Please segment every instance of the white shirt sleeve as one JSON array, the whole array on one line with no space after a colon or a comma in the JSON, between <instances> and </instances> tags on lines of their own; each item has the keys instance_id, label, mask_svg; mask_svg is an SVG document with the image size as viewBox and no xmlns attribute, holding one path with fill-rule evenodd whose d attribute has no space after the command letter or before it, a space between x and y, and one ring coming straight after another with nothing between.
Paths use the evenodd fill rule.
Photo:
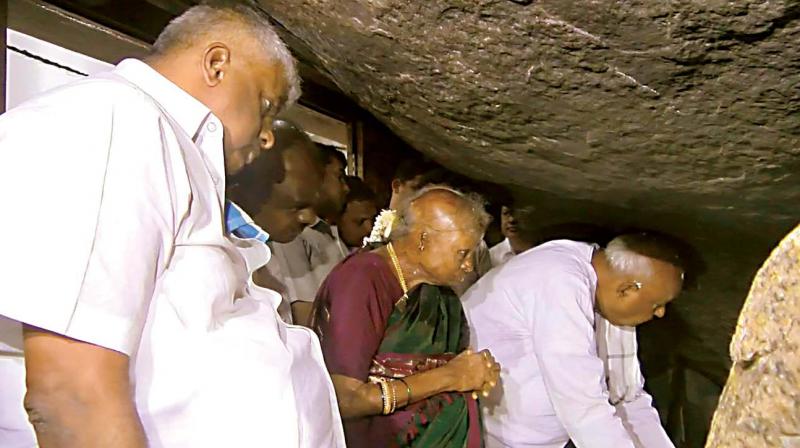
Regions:
<instances>
[{"instance_id":1,"label":"white shirt sleeve","mask_svg":"<svg viewBox=\"0 0 800 448\"><path fill-rule=\"evenodd\" d=\"M625 427L634 439L635 446L638 448L675 448L661 424L659 416L656 410L652 405L652 400L651 396L642 390L640 395L634 400L629 402L622 402L616 405L617 414L622 420Z\"/></svg>"},{"instance_id":2,"label":"white shirt sleeve","mask_svg":"<svg viewBox=\"0 0 800 448\"><path fill-rule=\"evenodd\" d=\"M0 240L2 267L0 285L0 315L25 323L130 355L137 345L157 279L170 256L177 212L174 208L174 183L170 176L170 161L163 144L159 114L136 93L109 82L90 81L86 84L62 88L0 116L0 199L5 211L0 224Z\"/></svg>"},{"instance_id":3,"label":"white shirt sleeve","mask_svg":"<svg viewBox=\"0 0 800 448\"><path fill-rule=\"evenodd\" d=\"M587 279L577 274L564 273L552 278L538 289L535 307L530 315L534 338L534 348L548 396L560 421L577 447L584 448L634 448L634 444L619 417L615 416L615 408L610 405L604 383L604 367L596 352L596 344L593 326L593 310L592 289Z\"/></svg>"}]
</instances>

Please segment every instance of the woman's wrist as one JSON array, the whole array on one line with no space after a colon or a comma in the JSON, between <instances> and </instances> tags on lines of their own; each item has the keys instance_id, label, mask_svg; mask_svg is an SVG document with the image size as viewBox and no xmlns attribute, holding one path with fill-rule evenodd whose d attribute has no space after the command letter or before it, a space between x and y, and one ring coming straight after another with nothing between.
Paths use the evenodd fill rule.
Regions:
<instances>
[{"instance_id":1,"label":"woman's wrist","mask_svg":"<svg viewBox=\"0 0 800 448\"><path fill-rule=\"evenodd\" d=\"M439 378L439 392L445 392L458 391L459 377L458 373L452 368L448 365L446 365L431 371L437 373Z\"/></svg>"}]
</instances>

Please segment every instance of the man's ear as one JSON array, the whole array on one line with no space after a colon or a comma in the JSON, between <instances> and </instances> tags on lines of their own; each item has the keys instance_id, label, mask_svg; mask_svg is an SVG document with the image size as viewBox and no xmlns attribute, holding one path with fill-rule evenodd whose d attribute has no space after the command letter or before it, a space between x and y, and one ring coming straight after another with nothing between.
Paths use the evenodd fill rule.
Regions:
<instances>
[{"instance_id":1,"label":"man's ear","mask_svg":"<svg viewBox=\"0 0 800 448\"><path fill-rule=\"evenodd\" d=\"M393 179L391 182L391 184L392 192L396 194L397 193L398 193L401 187L402 183L399 179Z\"/></svg>"},{"instance_id":2,"label":"man's ear","mask_svg":"<svg viewBox=\"0 0 800 448\"><path fill-rule=\"evenodd\" d=\"M617 296L624 298L632 298L638 295L638 293L642 286L640 282L636 281L625 281L618 285L617 290Z\"/></svg>"},{"instance_id":3,"label":"man's ear","mask_svg":"<svg viewBox=\"0 0 800 448\"><path fill-rule=\"evenodd\" d=\"M268 150L272 148L275 143L275 139L273 131L270 129L262 129L259 134L260 144L262 150Z\"/></svg>"},{"instance_id":4,"label":"man's ear","mask_svg":"<svg viewBox=\"0 0 800 448\"><path fill-rule=\"evenodd\" d=\"M220 84L224 80L225 73L229 66L230 58L230 50L225 44L217 42L210 45L206 48L203 55L202 66L204 80L207 86L214 87Z\"/></svg>"}]
</instances>

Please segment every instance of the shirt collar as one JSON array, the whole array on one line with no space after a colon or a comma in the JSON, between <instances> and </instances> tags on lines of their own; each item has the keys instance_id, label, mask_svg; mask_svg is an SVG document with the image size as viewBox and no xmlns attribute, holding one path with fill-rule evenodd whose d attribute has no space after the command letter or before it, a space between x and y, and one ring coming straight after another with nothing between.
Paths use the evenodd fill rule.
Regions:
<instances>
[{"instance_id":1,"label":"shirt collar","mask_svg":"<svg viewBox=\"0 0 800 448\"><path fill-rule=\"evenodd\" d=\"M335 238L335 236L331 225L327 223L327 222L320 218L316 223L311 226L312 229L325 234L331 237L331 238Z\"/></svg>"},{"instance_id":2,"label":"shirt collar","mask_svg":"<svg viewBox=\"0 0 800 448\"><path fill-rule=\"evenodd\" d=\"M151 67L142 61L134 59L125 59L115 67L114 73L123 77L137 86L156 100L186 133L190 137L195 140L201 127L208 118L213 115L208 107L195 98Z\"/></svg>"},{"instance_id":3,"label":"shirt collar","mask_svg":"<svg viewBox=\"0 0 800 448\"><path fill-rule=\"evenodd\" d=\"M269 239L269 234L256 224L252 218L234 202L227 200L225 206L226 229L228 233L240 238L251 239L257 239L265 244Z\"/></svg>"}]
</instances>

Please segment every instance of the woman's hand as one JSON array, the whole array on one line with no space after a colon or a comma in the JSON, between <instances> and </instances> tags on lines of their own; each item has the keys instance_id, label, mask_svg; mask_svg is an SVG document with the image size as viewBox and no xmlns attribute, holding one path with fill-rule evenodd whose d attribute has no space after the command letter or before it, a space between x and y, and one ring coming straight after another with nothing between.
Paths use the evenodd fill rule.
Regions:
<instances>
[{"instance_id":1,"label":"woman's hand","mask_svg":"<svg viewBox=\"0 0 800 448\"><path fill-rule=\"evenodd\" d=\"M488 396L489 391L497 384L501 367L496 362L488 350L484 350L476 353L469 349L458 355L442 368L446 368L451 378L452 390L460 392L481 392L484 396Z\"/></svg>"},{"instance_id":2,"label":"woman's hand","mask_svg":"<svg viewBox=\"0 0 800 448\"><path fill-rule=\"evenodd\" d=\"M476 353L470 350L466 350L441 367L404 377L405 384L396 381L395 389L398 407L401 408L411 403L422 400L443 392L472 392L474 396L480 392L487 396L489 392L498 382L500 367L488 351ZM348 419L381 414L383 407L381 389L375 384L333 373L332 378L342 417ZM412 392L408 395L406 386Z\"/></svg>"}]
</instances>

